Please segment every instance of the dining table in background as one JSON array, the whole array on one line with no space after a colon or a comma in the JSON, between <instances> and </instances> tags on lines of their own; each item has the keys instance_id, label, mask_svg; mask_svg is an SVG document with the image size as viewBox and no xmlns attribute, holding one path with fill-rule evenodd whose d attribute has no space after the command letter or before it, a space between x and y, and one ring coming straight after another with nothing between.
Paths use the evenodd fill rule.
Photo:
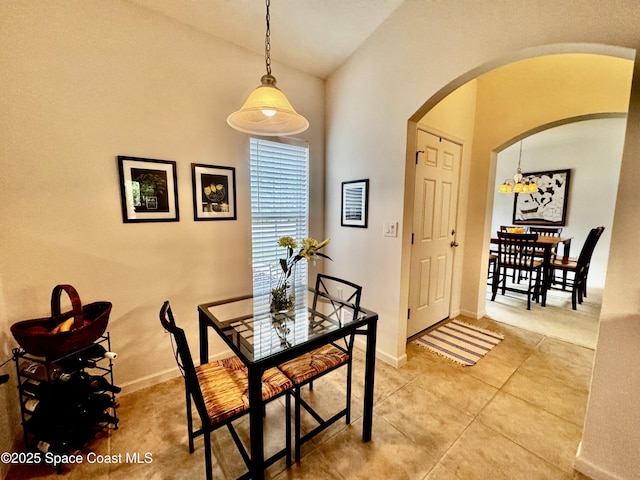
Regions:
<instances>
[{"instance_id":1,"label":"dining table in background","mask_svg":"<svg viewBox=\"0 0 640 480\"><path fill-rule=\"evenodd\" d=\"M361 307L351 315L346 315L337 321L330 313L331 306L321 301L314 309L313 304L314 289L305 287L297 287L295 309L290 313L270 313L270 297L269 293L258 295L249 294L198 305L199 320L200 358L201 365L209 361L208 332L212 327L247 367L249 383L251 464L250 473L252 479L263 479L265 470L263 433L262 376L264 371L324 345L352 334L366 336L362 438L366 443L372 436L374 380L375 376L375 358L378 314Z\"/></svg>"},{"instance_id":2,"label":"dining table in background","mask_svg":"<svg viewBox=\"0 0 640 480\"><path fill-rule=\"evenodd\" d=\"M573 237L565 237L547 236L539 235L534 248L543 250L543 274L541 298L541 306L546 306L547 291L551 288L553 280L553 270L551 262L553 251L562 243L562 253L556 255L561 258L562 263L569 263L570 249ZM489 243L498 245L500 240L496 237L492 237Z\"/></svg>"}]
</instances>

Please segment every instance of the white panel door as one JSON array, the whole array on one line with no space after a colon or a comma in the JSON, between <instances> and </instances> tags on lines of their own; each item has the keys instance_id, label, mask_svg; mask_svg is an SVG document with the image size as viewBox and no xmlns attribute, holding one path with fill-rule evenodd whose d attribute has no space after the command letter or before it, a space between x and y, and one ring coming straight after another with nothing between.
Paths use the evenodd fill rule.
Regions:
<instances>
[{"instance_id":1,"label":"white panel door","mask_svg":"<svg viewBox=\"0 0 640 480\"><path fill-rule=\"evenodd\" d=\"M422 130L418 130L414 202L413 233L410 274L408 336L416 334L449 316L454 253L457 245L455 236L456 226L459 175L461 152L461 145Z\"/></svg>"}]
</instances>

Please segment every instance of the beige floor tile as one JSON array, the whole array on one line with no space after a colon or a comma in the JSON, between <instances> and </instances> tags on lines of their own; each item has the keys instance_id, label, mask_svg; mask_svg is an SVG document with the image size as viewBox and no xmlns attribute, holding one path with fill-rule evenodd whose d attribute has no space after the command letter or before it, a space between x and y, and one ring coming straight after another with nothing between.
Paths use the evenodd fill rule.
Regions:
<instances>
[{"instance_id":1,"label":"beige floor tile","mask_svg":"<svg viewBox=\"0 0 640 480\"><path fill-rule=\"evenodd\" d=\"M463 480L441 464L437 464L431 471L424 480Z\"/></svg>"},{"instance_id":2,"label":"beige floor tile","mask_svg":"<svg viewBox=\"0 0 640 480\"><path fill-rule=\"evenodd\" d=\"M527 369L521 368L509 380L501 390L558 416L579 426L583 425L588 397L588 392L578 390L554 377L533 369Z\"/></svg>"},{"instance_id":3,"label":"beige floor tile","mask_svg":"<svg viewBox=\"0 0 640 480\"><path fill-rule=\"evenodd\" d=\"M370 442L364 443L361 439L361 426L359 422L343 430L323 444L321 449L316 450L312 455L323 455L340 474L342 478L353 480L368 480L375 479L394 480L423 479L438 461L438 455L425 446L417 444L382 419L374 417L373 438Z\"/></svg>"},{"instance_id":4,"label":"beige floor tile","mask_svg":"<svg viewBox=\"0 0 640 480\"><path fill-rule=\"evenodd\" d=\"M473 421L474 416L463 413L438 397L426 394L424 387L415 383L411 383L396 393L393 397L386 400L377 405L374 411L374 421L384 420L406 436L413 442L425 448L431 452L441 455L445 453L469 424ZM420 401L416 401L419 397Z\"/></svg>"},{"instance_id":5,"label":"beige floor tile","mask_svg":"<svg viewBox=\"0 0 640 480\"><path fill-rule=\"evenodd\" d=\"M470 480L566 480L571 478L561 470L491 429L475 421L443 458L441 464L461 479Z\"/></svg>"},{"instance_id":6,"label":"beige floor tile","mask_svg":"<svg viewBox=\"0 0 640 480\"><path fill-rule=\"evenodd\" d=\"M577 448L581 438L581 427L570 422L564 421L549 413L524 401L505 393L500 392L481 413L478 418L479 422L501 434L533 453L543 458L549 463L559 467L568 474L573 474L573 465Z\"/></svg>"},{"instance_id":7,"label":"beige floor tile","mask_svg":"<svg viewBox=\"0 0 640 480\"><path fill-rule=\"evenodd\" d=\"M421 388L421 397L429 400L429 404L436 405L445 403L468 415L476 415L488 402L494 396L498 389L484 382L464 373L462 369L470 367L454 366L449 365L450 361L434 354L435 360L440 366L426 372L424 376L415 379L413 384Z\"/></svg>"},{"instance_id":8,"label":"beige floor tile","mask_svg":"<svg viewBox=\"0 0 640 480\"><path fill-rule=\"evenodd\" d=\"M523 363L522 368L537 371L567 384L576 389L587 392L590 384L594 355L594 350L571 344L567 342L550 338L546 338L535 352Z\"/></svg>"}]
</instances>

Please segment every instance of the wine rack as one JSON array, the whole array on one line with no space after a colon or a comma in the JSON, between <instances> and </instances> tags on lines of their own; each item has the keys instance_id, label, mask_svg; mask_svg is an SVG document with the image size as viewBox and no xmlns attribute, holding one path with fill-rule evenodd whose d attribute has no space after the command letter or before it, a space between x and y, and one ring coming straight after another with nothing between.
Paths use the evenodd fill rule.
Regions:
<instances>
[{"instance_id":1,"label":"wine rack","mask_svg":"<svg viewBox=\"0 0 640 480\"><path fill-rule=\"evenodd\" d=\"M121 390L113 384L113 368L109 331L92 344L55 359L32 356L19 347L13 350L17 372L20 407L26 449L61 454L65 454L76 451L101 432L118 429L118 421L116 410L116 394ZM99 354L106 351L106 357Z\"/></svg>"}]
</instances>

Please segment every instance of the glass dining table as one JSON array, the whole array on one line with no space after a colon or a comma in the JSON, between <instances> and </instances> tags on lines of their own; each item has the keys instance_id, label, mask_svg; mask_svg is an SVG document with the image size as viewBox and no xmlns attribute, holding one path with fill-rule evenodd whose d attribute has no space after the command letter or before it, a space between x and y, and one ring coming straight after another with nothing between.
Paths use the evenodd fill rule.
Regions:
<instances>
[{"instance_id":1,"label":"glass dining table","mask_svg":"<svg viewBox=\"0 0 640 480\"><path fill-rule=\"evenodd\" d=\"M207 363L209 359L208 331L211 327L225 342L228 346L247 366L249 383L250 423L251 479L264 479L265 465L263 435L262 376L264 371L328 343L333 342L351 334L362 335L366 338L363 411L362 441L370 441L372 434L374 381L375 375L375 358L378 314L364 308L358 308L338 298L328 297L326 293L318 294L311 288L301 286L296 289L296 301L293 311L281 313L271 313L269 294L252 294L219 300L199 305L200 363Z\"/></svg>"}]
</instances>

